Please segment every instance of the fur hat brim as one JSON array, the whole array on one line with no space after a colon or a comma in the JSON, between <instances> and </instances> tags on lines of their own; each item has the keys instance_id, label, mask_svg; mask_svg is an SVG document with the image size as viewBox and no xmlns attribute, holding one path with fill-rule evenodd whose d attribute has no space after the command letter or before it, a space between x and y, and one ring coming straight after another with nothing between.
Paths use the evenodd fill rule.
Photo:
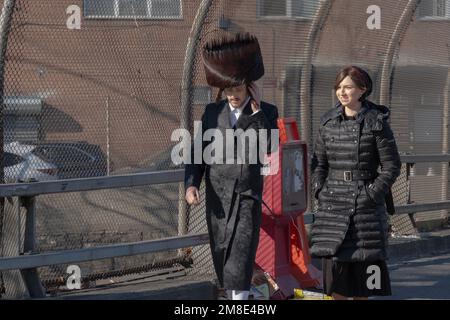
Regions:
<instances>
[{"instance_id":1,"label":"fur hat brim","mask_svg":"<svg viewBox=\"0 0 450 320\"><path fill-rule=\"evenodd\" d=\"M257 38L247 33L243 34L238 34L232 38L228 38L216 39L209 42L204 46L202 54L206 77L208 84L215 87L224 88L246 84L259 79L264 75L264 66L260 47Z\"/></svg>"}]
</instances>

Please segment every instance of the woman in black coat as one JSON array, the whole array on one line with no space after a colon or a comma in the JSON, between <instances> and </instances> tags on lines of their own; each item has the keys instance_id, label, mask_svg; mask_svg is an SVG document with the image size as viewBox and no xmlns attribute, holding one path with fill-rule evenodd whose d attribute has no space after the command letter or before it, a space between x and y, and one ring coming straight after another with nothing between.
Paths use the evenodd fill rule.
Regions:
<instances>
[{"instance_id":1,"label":"woman in black coat","mask_svg":"<svg viewBox=\"0 0 450 320\"><path fill-rule=\"evenodd\" d=\"M388 221L386 211L386 200L391 196L391 187L400 173L401 163L393 133L388 122L389 108L365 100L372 90L372 81L366 71L354 66L350 66L343 69L337 76L335 84L336 93L339 103L321 117L318 135L315 142L312 180L315 196L318 201L318 209L311 232L311 255L323 258L324 291L336 299L344 299L348 297L363 299L373 295L391 295L389 274L386 264L387 255Z\"/></svg>"},{"instance_id":2,"label":"woman in black coat","mask_svg":"<svg viewBox=\"0 0 450 320\"><path fill-rule=\"evenodd\" d=\"M203 56L208 84L221 88L217 101L206 106L202 119L203 134L207 131L215 130L219 137L225 138L227 131L237 135L235 139L224 139L222 155L218 162L206 161L204 152L213 141L203 142L202 153L202 163L193 163L186 165L185 174L186 202L191 205L198 204L200 200L199 189L202 178L205 178L206 217L214 266L220 285L225 289L232 291L232 298L242 300L248 297L259 238L259 233L261 222L261 206L263 179L261 172L262 166L260 161L252 162L249 156L256 154L259 143L249 144L246 150L244 163L238 163L238 157L241 153L236 143L243 135L253 132L258 136L260 130L275 129L278 113L276 107L260 100L259 90L254 82L264 73L260 51L256 38L247 36L239 36L233 39L217 41L205 46ZM232 147L235 153L227 154L228 147ZM222 90L227 99L220 99Z\"/></svg>"}]
</instances>

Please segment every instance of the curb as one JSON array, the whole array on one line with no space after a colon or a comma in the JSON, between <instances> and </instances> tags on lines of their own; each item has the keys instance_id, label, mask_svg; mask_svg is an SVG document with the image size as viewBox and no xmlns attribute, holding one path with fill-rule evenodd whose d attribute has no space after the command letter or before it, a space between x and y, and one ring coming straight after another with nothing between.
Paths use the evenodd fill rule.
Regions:
<instances>
[{"instance_id":1,"label":"curb","mask_svg":"<svg viewBox=\"0 0 450 320\"><path fill-rule=\"evenodd\" d=\"M399 260L407 258L418 258L436 255L450 252L450 233L448 229L440 232L434 232L427 234L421 234L421 238L417 239L399 239L393 238L389 239L388 252L388 256L389 260Z\"/></svg>"},{"instance_id":2,"label":"curb","mask_svg":"<svg viewBox=\"0 0 450 320\"><path fill-rule=\"evenodd\" d=\"M61 295L54 297L43 298L46 300L215 300L217 297L217 289L213 282L208 280L198 280L192 279L190 280L178 280L150 281L137 283L132 283L115 287L99 288Z\"/></svg>"}]
</instances>

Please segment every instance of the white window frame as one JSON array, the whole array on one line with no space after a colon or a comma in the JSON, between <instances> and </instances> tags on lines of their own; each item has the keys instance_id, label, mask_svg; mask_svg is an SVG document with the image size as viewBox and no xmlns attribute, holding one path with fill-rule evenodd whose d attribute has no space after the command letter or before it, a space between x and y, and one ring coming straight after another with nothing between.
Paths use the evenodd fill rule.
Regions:
<instances>
[{"instance_id":1,"label":"white window frame","mask_svg":"<svg viewBox=\"0 0 450 320\"><path fill-rule=\"evenodd\" d=\"M445 6L445 15L443 16L437 15L437 0L426 0L421 2L421 4L419 4L419 12L418 19L422 21L437 20L450 20L450 0L444 0L446 1ZM431 2L433 14L432 12L432 15L421 15L420 10L420 6L425 4L430 5Z\"/></svg>"},{"instance_id":2,"label":"white window frame","mask_svg":"<svg viewBox=\"0 0 450 320\"><path fill-rule=\"evenodd\" d=\"M122 0L111 0L114 1L114 16L106 15L88 15L86 11L86 6L84 6L83 11L85 19L106 19L117 20L121 19L128 20L126 19L137 20L183 20L183 0L171 0L174 1L178 1L180 5L180 16L152 16L152 0L142 0L147 2L147 9L149 14L146 16L119 16L119 2ZM95 0L83 0L83 5L88 1L97 1Z\"/></svg>"},{"instance_id":3,"label":"white window frame","mask_svg":"<svg viewBox=\"0 0 450 320\"><path fill-rule=\"evenodd\" d=\"M257 17L258 19L285 20L309 20L313 19L314 15L313 14L309 15L295 16L292 13L292 1L296 1L294 0L284 0L286 3L286 13L287 14L278 16L274 15L262 15L262 4L261 2L265 0L257 0ZM303 1L313 1L311 0L300 0ZM314 0L317 1L318 3L318 0Z\"/></svg>"}]
</instances>

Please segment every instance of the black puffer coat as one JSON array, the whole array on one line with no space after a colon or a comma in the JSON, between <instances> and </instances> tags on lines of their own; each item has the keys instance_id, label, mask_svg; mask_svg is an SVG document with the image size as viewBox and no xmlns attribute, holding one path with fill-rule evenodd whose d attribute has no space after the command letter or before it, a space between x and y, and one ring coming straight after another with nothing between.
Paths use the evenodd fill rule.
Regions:
<instances>
[{"instance_id":1,"label":"black puffer coat","mask_svg":"<svg viewBox=\"0 0 450 320\"><path fill-rule=\"evenodd\" d=\"M401 163L394 137L388 122L389 109L365 100L355 120L344 120L344 107L339 104L322 116L318 135L315 144L312 181L315 195L319 205L311 232L311 255L318 257L332 257L340 261L370 261L386 259L386 250L388 231L385 197L390 191L391 187L400 173ZM381 165L381 173L377 170Z\"/></svg>"}]
</instances>

